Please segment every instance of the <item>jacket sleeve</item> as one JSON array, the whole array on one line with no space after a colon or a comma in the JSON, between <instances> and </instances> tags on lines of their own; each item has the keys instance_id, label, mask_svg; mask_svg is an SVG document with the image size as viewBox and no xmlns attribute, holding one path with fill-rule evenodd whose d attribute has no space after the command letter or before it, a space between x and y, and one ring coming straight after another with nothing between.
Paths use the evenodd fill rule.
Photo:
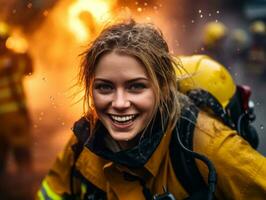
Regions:
<instances>
[{"instance_id":1,"label":"jacket sleeve","mask_svg":"<svg viewBox=\"0 0 266 200\"><path fill-rule=\"evenodd\" d=\"M234 131L225 126L221 122L203 113L200 112L195 131L194 144L194 150L207 156L213 163L216 169L218 179L216 191L216 197L219 199L235 199L239 200L254 199L266 199L266 158L254 149L241 137ZM202 175L207 180L208 171L205 165L197 161L198 166Z\"/></svg>"},{"instance_id":2,"label":"jacket sleeve","mask_svg":"<svg viewBox=\"0 0 266 200\"><path fill-rule=\"evenodd\" d=\"M41 184L41 187L37 193L36 198L36 199L41 200L62 200L66 198L63 198L69 194L70 194L70 176L71 168L73 161L73 153L72 148L71 150L72 145L76 143L76 137L73 135L70 139L65 148L57 157L55 162L44 179Z\"/></svg>"}]
</instances>

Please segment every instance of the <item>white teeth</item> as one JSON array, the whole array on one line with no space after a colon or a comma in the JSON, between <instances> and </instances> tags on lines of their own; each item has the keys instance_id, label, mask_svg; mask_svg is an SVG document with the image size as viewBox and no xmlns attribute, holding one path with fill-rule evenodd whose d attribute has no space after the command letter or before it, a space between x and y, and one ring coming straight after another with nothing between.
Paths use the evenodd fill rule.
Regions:
<instances>
[{"instance_id":1,"label":"white teeth","mask_svg":"<svg viewBox=\"0 0 266 200\"><path fill-rule=\"evenodd\" d=\"M125 122L131 120L136 116L134 115L120 116L115 115L111 115L111 118L116 121L121 122Z\"/></svg>"}]
</instances>

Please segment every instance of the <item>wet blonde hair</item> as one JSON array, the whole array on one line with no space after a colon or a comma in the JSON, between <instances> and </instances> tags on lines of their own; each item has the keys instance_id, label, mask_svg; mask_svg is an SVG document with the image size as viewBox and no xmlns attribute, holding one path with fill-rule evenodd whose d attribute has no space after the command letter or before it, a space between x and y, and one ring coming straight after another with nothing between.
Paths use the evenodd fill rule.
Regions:
<instances>
[{"instance_id":1,"label":"wet blonde hair","mask_svg":"<svg viewBox=\"0 0 266 200\"><path fill-rule=\"evenodd\" d=\"M158 110L161 114L161 116L167 116L166 118L162 118L162 123L168 122L166 128L172 130L178 119L180 114L179 93L177 87L173 59L169 52L168 46L161 31L152 24L143 23L137 23L133 20L129 20L129 21L112 25L104 29L96 39L91 43L86 51L82 54L83 60L80 69L80 82L83 83L85 89L84 102L86 114L85 115L93 128L97 119L97 118L94 106L92 100L92 87L95 70L97 63L103 54L113 51L135 57L143 64L152 83L156 98L155 102L154 117ZM150 121L151 121L155 118L153 117Z\"/></svg>"}]
</instances>

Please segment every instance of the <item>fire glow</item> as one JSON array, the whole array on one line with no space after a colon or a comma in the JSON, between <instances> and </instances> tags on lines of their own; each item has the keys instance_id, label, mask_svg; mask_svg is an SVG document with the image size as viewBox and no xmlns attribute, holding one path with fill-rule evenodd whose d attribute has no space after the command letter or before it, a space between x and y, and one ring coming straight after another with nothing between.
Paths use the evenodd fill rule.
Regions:
<instances>
[{"instance_id":1,"label":"fire glow","mask_svg":"<svg viewBox=\"0 0 266 200\"><path fill-rule=\"evenodd\" d=\"M80 0L78 1L77 1L69 7L68 12L68 24L70 29L73 33L78 41L81 42L85 41L94 34L98 27L100 23L101 23L113 17L111 13L112 9L116 3L116 0L89 0L91 1L84 0Z\"/></svg>"},{"instance_id":2,"label":"fire glow","mask_svg":"<svg viewBox=\"0 0 266 200\"><path fill-rule=\"evenodd\" d=\"M14 51L18 53L25 53L28 49L28 43L24 36L19 32L15 32L12 34L13 35L9 37L6 42L6 47L13 50Z\"/></svg>"},{"instance_id":3,"label":"fire glow","mask_svg":"<svg viewBox=\"0 0 266 200\"><path fill-rule=\"evenodd\" d=\"M70 0L68 1L59 1L54 8L46 12L44 21L35 33L28 37L29 49L34 61L35 72L30 77L26 83L25 87L28 92L28 101L35 113L45 110L48 117L51 113L54 118L63 113L72 122L83 114L82 97L84 90L76 85L76 81L80 59L79 55L85 50L86 44L93 40L102 29L107 25L129 19L131 17L141 22L164 22L160 24L166 25L165 20L159 12L159 7L155 9L151 4L134 6L129 3L129 7L118 2L118 0ZM141 12L138 11L138 8L142 8ZM65 125L67 128L67 121Z\"/></svg>"}]
</instances>

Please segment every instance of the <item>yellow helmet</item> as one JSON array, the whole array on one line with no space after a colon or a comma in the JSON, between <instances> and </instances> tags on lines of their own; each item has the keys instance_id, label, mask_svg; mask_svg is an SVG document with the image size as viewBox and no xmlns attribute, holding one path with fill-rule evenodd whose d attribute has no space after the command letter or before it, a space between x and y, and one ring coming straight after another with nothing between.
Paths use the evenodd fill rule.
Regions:
<instances>
[{"instance_id":1,"label":"yellow helmet","mask_svg":"<svg viewBox=\"0 0 266 200\"><path fill-rule=\"evenodd\" d=\"M211 22L207 24L206 24L203 29L203 41L206 46L212 46L219 40L225 37L227 33L227 29L225 25L221 22Z\"/></svg>"},{"instance_id":2,"label":"yellow helmet","mask_svg":"<svg viewBox=\"0 0 266 200\"><path fill-rule=\"evenodd\" d=\"M204 90L208 92L217 99L220 104L225 108L228 104L236 91L236 86L230 74L223 65L220 64L209 57L204 55L196 55L192 56L185 56L177 57L176 59L184 68L179 70L177 68L176 72L179 84L179 89L182 93L186 93L194 89L200 89Z\"/></svg>"},{"instance_id":3,"label":"yellow helmet","mask_svg":"<svg viewBox=\"0 0 266 200\"><path fill-rule=\"evenodd\" d=\"M248 42L248 37L247 33L242 29L239 28L235 29L232 31L232 38L233 42L237 43L235 44L240 44L241 46L245 46Z\"/></svg>"},{"instance_id":4,"label":"yellow helmet","mask_svg":"<svg viewBox=\"0 0 266 200\"><path fill-rule=\"evenodd\" d=\"M255 21L252 23L251 24L249 28L252 33L259 34L265 34L266 32L266 27L264 22L262 21Z\"/></svg>"},{"instance_id":5,"label":"yellow helmet","mask_svg":"<svg viewBox=\"0 0 266 200\"><path fill-rule=\"evenodd\" d=\"M5 39L9 37L10 33L10 29L7 23L0 21L0 38L1 38Z\"/></svg>"}]
</instances>

